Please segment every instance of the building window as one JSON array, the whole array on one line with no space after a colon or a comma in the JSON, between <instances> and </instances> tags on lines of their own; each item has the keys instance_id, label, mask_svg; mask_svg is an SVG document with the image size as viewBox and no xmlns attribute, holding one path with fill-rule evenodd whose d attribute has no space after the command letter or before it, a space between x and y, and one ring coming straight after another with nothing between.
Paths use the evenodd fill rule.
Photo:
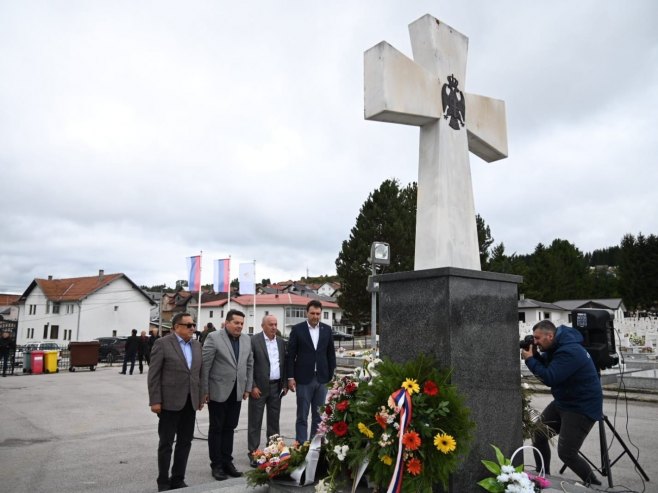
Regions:
<instances>
[{"instance_id":1,"label":"building window","mask_svg":"<svg viewBox=\"0 0 658 493\"><path fill-rule=\"evenodd\" d=\"M254 327L252 326L249 327L249 332L247 332L251 335L255 334L254 333Z\"/></svg>"},{"instance_id":2,"label":"building window","mask_svg":"<svg viewBox=\"0 0 658 493\"><path fill-rule=\"evenodd\" d=\"M209 313L209 318L213 318L213 310L210 310Z\"/></svg>"},{"instance_id":3,"label":"building window","mask_svg":"<svg viewBox=\"0 0 658 493\"><path fill-rule=\"evenodd\" d=\"M112 332L112 337L116 337L117 336L117 332L118 331L114 330Z\"/></svg>"},{"instance_id":4,"label":"building window","mask_svg":"<svg viewBox=\"0 0 658 493\"><path fill-rule=\"evenodd\" d=\"M47 301L46 304L45 313L48 314L50 313L50 301Z\"/></svg>"},{"instance_id":5,"label":"building window","mask_svg":"<svg viewBox=\"0 0 658 493\"><path fill-rule=\"evenodd\" d=\"M118 311L119 308L120 307L115 305L114 307L114 311Z\"/></svg>"},{"instance_id":6,"label":"building window","mask_svg":"<svg viewBox=\"0 0 658 493\"><path fill-rule=\"evenodd\" d=\"M75 305L71 304L67 304L66 307L66 312L67 314L71 314L74 313L74 309Z\"/></svg>"},{"instance_id":7,"label":"building window","mask_svg":"<svg viewBox=\"0 0 658 493\"><path fill-rule=\"evenodd\" d=\"M325 311L324 313L323 311L323 318L326 320L330 319L329 318L329 313Z\"/></svg>"},{"instance_id":8,"label":"building window","mask_svg":"<svg viewBox=\"0 0 658 493\"><path fill-rule=\"evenodd\" d=\"M224 316L224 310L221 310L220 318L223 318Z\"/></svg>"},{"instance_id":9,"label":"building window","mask_svg":"<svg viewBox=\"0 0 658 493\"><path fill-rule=\"evenodd\" d=\"M51 328L50 335L50 339L58 339L59 337L59 326L57 325L52 325Z\"/></svg>"},{"instance_id":10,"label":"building window","mask_svg":"<svg viewBox=\"0 0 658 493\"><path fill-rule=\"evenodd\" d=\"M305 308L299 307L286 307L285 314L286 314L286 318L306 318L306 312Z\"/></svg>"},{"instance_id":11,"label":"building window","mask_svg":"<svg viewBox=\"0 0 658 493\"><path fill-rule=\"evenodd\" d=\"M270 314L269 311L266 310L265 312L265 316L268 316Z\"/></svg>"},{"instance_id":12,"label":"building window","mask_svg":"<svg viewBox=\"0 0 658 493\"><path fill-rule=\"evenodd\" d=\"M58 314L60 313L60 309L61 303L53 303L52 309L52 313L54 314Z\"/></svg>"},{"instance_id":13,"label":"building window","mask_svg":"<svg viewBox=\"0 0 658 493\"><path fill-rule=\"evenodd\" d=\"M49 325L47 324L45 326L44 324L43 336L43 340L48 339L48 331Z\"/></svg>"},{"instance_id":14,"label":"building window","mask_svg":"<svg viewBox=\"0 0 658 493\"><path fill-rule=\"evenodd\" d=\"M518 315L518 321L524 323L525 323L525 313L523 312L519 312Z\"/></svg>"},{"instance_id":15,"label":"building window","mask_svg":"<svg viewBox=\"0 0 658 493\"><path fill-rule=\"evenodd\" d=\"M36 315L36 306L35 304L31 304L30 306L29 304L29 314L32 315Z\"/></svg>"}]
</instances>

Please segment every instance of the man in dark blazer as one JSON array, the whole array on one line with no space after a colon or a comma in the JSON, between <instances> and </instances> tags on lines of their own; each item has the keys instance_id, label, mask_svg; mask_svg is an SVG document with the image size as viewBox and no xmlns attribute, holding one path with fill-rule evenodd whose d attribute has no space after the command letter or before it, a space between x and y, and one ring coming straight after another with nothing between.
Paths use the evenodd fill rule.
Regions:
<instances>
[{"instance_id":1,"label":"man in dark blazer","mask_svg":"<svg viewBox=\"0 0 658 493\"><path fill-rule=\"evenodd\" d=\"M277 318L272 315L265 315L262 321L262 332L255 335L251 339L253 359L253 384L248 405L248 448L251 467L255 467L258 465L251 454L258 449L260 444L261 429L264 411L267 407L267 414L266 437L279 434L280 430L279 424L281 397L287 393L287 381L285 377L285 342L277 333Z\"/></svg>"},{"instance_id":2,"label":"man in dark blazer","mask_svg":"<svg viewBox=\"0 0 658 493\"><path fill-rule=\"evenodd\" d=\"M324 405L327 392L326 384L332 379L336 365L336 360L331 327L320 322L322 311L322 304L317 300L312 300L306 305L307 321L298 324L293 327L289 336L286 373L288 378L288 389L297 392L296 440L301 443L311 439L316 433L320 420L319 408ZM309 407L312 413L311 432L309 438L308 431L308 419Z\"/></svg>"},{"instance_id":3,"label":"man in dark blazer","mask_svg":"<svg viewBox=\"0 0 658 493\"><path fill-rule=\"evenodd\" d=\"M158 432L159 436L158 457L158 492L187 487L184 481L187 462L193 437L196 410L202 410L204 403L204 397L201 391L202 356L200 343L192 338L195 326L192 316L187 313L177 313L172 320L173 335L156 339L153 345L147 379L151 411L159 416ZM169 469L174 441L176 442L170 478Z\"/></svg>"},{"instance_id":4,"label":"man in dark blazer","mask_svg":"<svg viewBox=\"0 0 658 493\"><path fill-rule=\"evenodd\" d=\"M234 467L232 454L233 450L234 431L238 424L242 400L247 399L252 389L253 371L253 358L251 348L251 338L242 332L244 321L244 313L233 309L227 312L224 329L210 333L205 340L202 351L203 357L202 388L209 410L209 425L208 440L210 463L213 477L218 480L226 480L228 476L239 477L243 474Z\"/></svg>"}]
</instances>

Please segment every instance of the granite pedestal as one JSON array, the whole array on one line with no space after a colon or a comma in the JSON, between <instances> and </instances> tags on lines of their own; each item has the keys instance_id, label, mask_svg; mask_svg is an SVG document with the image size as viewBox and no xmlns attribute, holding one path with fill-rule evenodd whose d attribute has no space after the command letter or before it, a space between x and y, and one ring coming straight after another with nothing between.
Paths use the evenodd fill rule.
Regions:
<instances>
[{"instance_id":1,"label":"granite pedestal","mask_svg":"<svg viewBox=\"0 0 658 493\"><path fill-rule=\"evenodd\" d=\"M475 483L489 474L479 460L484 459L496 460L490 444L496 444L508 458L522 443L522 420L517 293L517 286L523 279L519 276L446 267L442 268L381 275L374 279L380 283L379 323L380 327L380 354L398 362L410 360L423 353L436 357L440 365L453 370L453 382L464 396L477 427L471 451L460 469L452 478L449 491L455 493L479 492L483 490Z\"/></svg>"}]
</instances>

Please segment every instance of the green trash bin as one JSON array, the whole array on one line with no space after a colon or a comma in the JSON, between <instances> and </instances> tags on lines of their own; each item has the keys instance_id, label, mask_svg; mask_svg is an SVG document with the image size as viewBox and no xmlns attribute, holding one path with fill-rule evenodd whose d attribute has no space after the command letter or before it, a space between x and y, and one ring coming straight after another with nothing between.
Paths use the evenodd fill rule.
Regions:
<instances>
[{"instance_id":1,"label":"green trash bin","mask_svg":"<svg viewBox=\"0 0 658 493\"><path fill-rule=\"evenodd\" d=\"M24 350L23 353L23 364L22 362L23 369L23 373L30 373L31 371L31 351L29 350Z\"/></svg>"}]
</instances>

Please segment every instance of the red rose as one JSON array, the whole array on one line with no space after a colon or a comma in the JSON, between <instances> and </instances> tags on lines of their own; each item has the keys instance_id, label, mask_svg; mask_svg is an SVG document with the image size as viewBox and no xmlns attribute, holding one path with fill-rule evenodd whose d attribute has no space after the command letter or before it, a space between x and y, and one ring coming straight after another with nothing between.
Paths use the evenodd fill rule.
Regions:
<instances>
[{"instance_id":1,"label":"red rose","mask_svg":"<svg viewBox=\"0 0 658 493\"><path fill-rule=\"evenodd\" d=\"M348 382L345 387L345 391L347 394L351 394L355 392L357 389L357 385L353 382Z\"/></svg>"},{"instance_id":2,"label":"red rose","mask_svg":"<svg viewBox=\"0 0 658 493\"><path fill-rule=\"evenodd\" d=\"M347 434L348 430L348 426L346 422L344 421L340 421L333 424L332 429L333 432L336 436L341 437Z\"/></svg>"},{"instance_id":3,"label":"red rose","mask_svg":"<svg viewBox=\"0 0 658 493\"><path fill-rule=\"evenodd\" d=\"M325 414L326 412L327 416L331 416L333 412L332 407L330 405L326 405L325 410Z\"/></svg>"},{"instance_id":4,"label":"red rose","mask_svg":"<svg viewBox=\"0 0 658 493\"><path fill-rule=\"evenodd\" d=\"M439 389L433 381L429 380L427 381L426 381L423 387L423 391L426 395L430 396L434 396L438 394L439 393Z\"/></svg>"},{"instance_id":5,"label":"red rose","mask_svg":"<svg viewBox=\"0 0 658 493\"><path fill-rule=\"evenodd\" d=\"M336 409L341 412L346 412L349 407L350 403L349 400L343 400L336 405Z\"/></svg>"}]
</instances>

